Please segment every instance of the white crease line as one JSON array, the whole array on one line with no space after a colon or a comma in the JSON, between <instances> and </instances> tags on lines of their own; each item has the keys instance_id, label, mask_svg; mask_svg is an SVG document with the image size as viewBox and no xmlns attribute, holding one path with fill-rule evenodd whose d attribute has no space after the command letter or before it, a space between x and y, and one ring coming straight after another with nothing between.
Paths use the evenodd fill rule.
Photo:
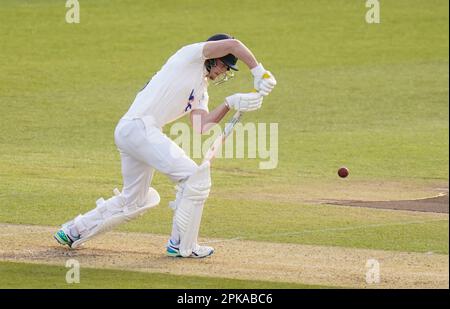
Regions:
<instances>
[{"instance_id":1,"label":"white crease line","mask_svg":"<svg viewBox=\"0 0 450 309\"><path fill-rule=\"evenodd\" d=\"M258 237L283 236L287 236L304 234L320 232L334 232L355 230L360 229L381 227L390 226L402 225L417 224L421 224L433 222L449 221L445 219L435 219L433 220L418 221L400 222L380 224L375 224L359 226L348 227L336 228L331 228L312 230L305 230L297 232L280 233L264 234L256 234L249 236L241 236L229 239L204 242L205 243L216 243L225 242L248 239L248 240L257 238Z\"/></svg>"},{"instance_id":2,"label":"white crease line","mask_svg":"<svg viewBox=\"0 0 450 309\"><path fill-rule=\"evenodd\" d=\"M243 240L246 238L244 237L234 237L236 238L227 239L217 240L213 240L205 242L200 242L203 244L219 243L235 241L239 240Z\"/></svg>"}]
</instances>

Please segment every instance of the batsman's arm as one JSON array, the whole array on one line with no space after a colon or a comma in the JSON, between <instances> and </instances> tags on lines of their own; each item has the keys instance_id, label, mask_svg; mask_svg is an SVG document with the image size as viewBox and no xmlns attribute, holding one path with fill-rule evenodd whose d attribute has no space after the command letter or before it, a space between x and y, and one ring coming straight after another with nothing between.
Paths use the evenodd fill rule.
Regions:
<instances>
[{"instance_id":1,"label":"batsman's arm","mask_svg":"<svg viewBox=\"0 0 450 309\"><path fill-rule=\"evenodd\" d=\"M243 43L238 40L234 39L228 39L224 40L207 42L203 49L203 55L208 59L216 58L220 58L228 54L232 54L240 60L242 61L251 69L255 68L258 64L257 60L253 54Z\"/></svg>"},{"instance_id":2,"label":"batsman's arm","mask_svg":"<svg viewBox=\"0 0 450 309\"><path fill-rule=\"evenodd\" d=\"M191 123L194 130L198 133L202 134L208 131L212 127L216 124L220 122L227 113L229 109L225 102L218 106L212 111L208 113L207 111L200 109L195 110L191 111L190 116Z\"/></svg>"}]
</instances>

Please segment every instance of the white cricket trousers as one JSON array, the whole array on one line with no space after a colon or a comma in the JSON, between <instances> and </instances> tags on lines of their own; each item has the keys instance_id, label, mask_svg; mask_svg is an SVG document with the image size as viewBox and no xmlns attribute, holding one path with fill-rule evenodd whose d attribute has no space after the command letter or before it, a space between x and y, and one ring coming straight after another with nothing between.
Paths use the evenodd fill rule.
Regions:
<instances>
[{"instance_id":1,"label":"white cricket trousers","mask_svg":"<svg viewBox=\"0 0 450 309\"><path fill-rule=\"evenodd\" d=\"M115 142L121 157L121 167L123 178L123 182L122 195L125 199L125 205L136 203L140 206L145 200L146 194L151 183L153 175L155 169L169 177L172 181L177 182L186 179L197 171L198 165L186 155L184 151L164 134L161 129L151 124L151 121L140 119L121 119L115 130Z\"/></svg>"},{"instance_id":2,"label":"white cricket trousers","mask_svg":"<svg viewBox=\"0 0 450 309\"><path fill-rule=\"evenodd\" d=\"M125 205L114 205L117 207L121 207L134 204L141 205L145 204L149 187L151 183L154 171L156 170L168 176L172 181L177 182L188 178L196 172L198 165L186 155L184 151L164 134L161 129L153 125L149 119L121 119L116 128L114 136L116 145L120 153L121 159L121 167L123 178L123 186L121 194ZM82 215L80 225L85 230L91 230L103 221L102 216L94 209ZM180 236L174 219L173 221L171 238L174 243L178 243ZM76 224L69 226L69 231L72 236L76 237L82 233Z\"/></svg>"}]
</instances>

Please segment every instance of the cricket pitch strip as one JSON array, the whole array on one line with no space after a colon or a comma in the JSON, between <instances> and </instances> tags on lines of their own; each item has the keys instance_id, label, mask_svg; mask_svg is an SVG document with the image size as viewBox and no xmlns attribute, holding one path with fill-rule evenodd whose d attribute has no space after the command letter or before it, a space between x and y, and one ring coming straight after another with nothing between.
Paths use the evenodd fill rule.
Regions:
<instances>
[{"instance_id":1,"label":"cricket pitch strip","mask_svg":"<svg viewBox=\"0 0 450 309\"><path fill-rule=\"evenodd\" d=\"M403 252L320 246L223 239L200 239L201 243L210 242L215 248L214 256L203 259L193 259L171 258L164 255L167 236L141 233L110 232L87 243L80 249L72 250L58 245L52 236L57 227L7 224L0 224L0 260L64 266L67 259L78 259L81 267L113 269L132 271L229 278L248 280L259 280L342 287L363 288L449 288L449 256L444 254ZM376 259L380 266L380 283L366 283L366 261Z\"/></svg>"}]
</instances>

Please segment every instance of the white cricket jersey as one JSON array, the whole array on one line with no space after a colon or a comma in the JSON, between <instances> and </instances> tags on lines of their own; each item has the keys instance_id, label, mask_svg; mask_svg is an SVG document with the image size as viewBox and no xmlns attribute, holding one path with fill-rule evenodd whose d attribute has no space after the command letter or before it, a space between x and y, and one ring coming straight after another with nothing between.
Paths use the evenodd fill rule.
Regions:
<instances>
[{"instance_id":1,"label":"white cricket jersey","mask_svg":"<svg viewBox=\"0 0 450 309\"><path fill-rule=\"evenodd\" d=\"M147 85L137 94L133 103L123 118L131 119L151 117L156 126L160 127L179 118L192 110L201 109L208 111L208 95L207 90L208 82L205 76L207 72L204 65L206 59L203 55L203 48L206 42L188 45L177 51L153 77Z\"/></svg>"}]
</instances>

